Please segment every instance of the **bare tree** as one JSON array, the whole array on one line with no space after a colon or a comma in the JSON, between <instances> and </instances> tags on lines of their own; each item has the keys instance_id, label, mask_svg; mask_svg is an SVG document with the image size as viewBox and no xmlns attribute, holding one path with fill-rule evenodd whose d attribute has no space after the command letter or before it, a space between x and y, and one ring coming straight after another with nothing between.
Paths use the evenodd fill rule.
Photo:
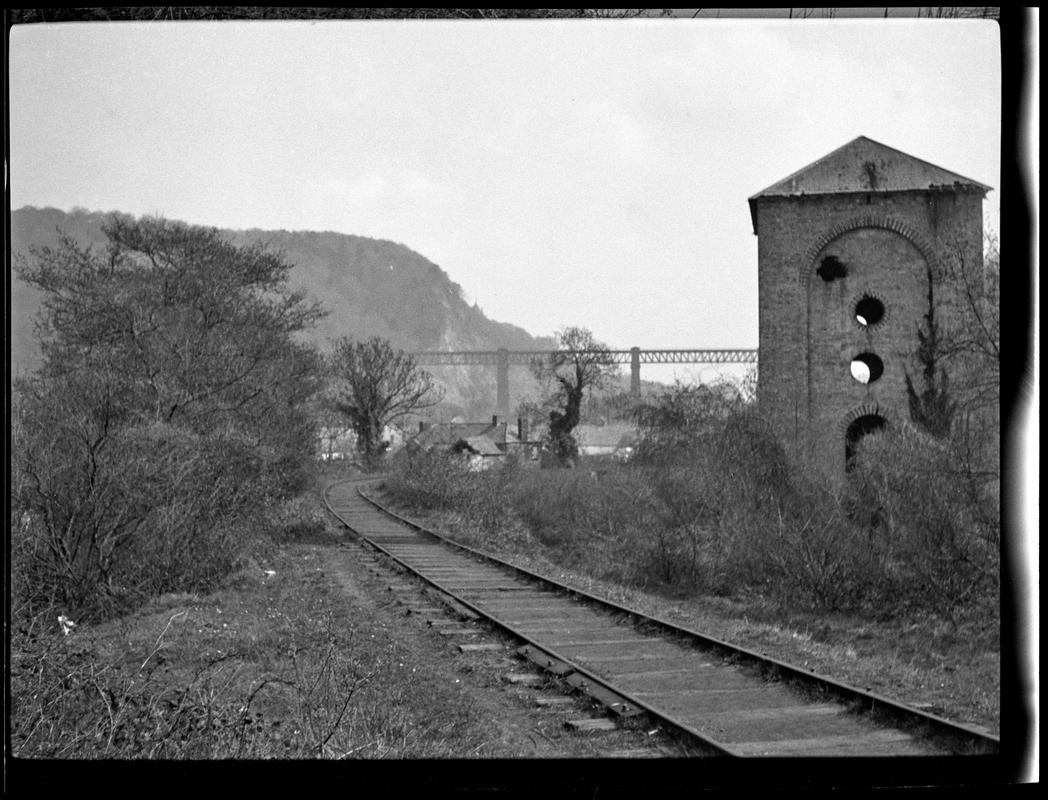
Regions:
<instances>
[{"instance_id":1,"label":"bare tree","mask_svg":"<svg viewBox=\"0 0 1048 800\"><path fill-rule=\"evenodd\" d=\"M961 248L955 247L946 261L947 276L963 293L960 314L955 324L949 327L943 345L943 357L966 360L967 383L969 387L966 405L976 408L999 405L1000 359L1000 257L999 242L995 235L987 234L984 238L983 263L966 256Z\"/></svg>"},{"instance_id":2,"label":"bare tree","mask_svg":"<svg viewBox=\"0 0 1048 800\"><path fill-rule=\"evenodd\" d=\"M949 434L956 412L982 412L999 406L1000 355L999 246L995 237L986 236L981 259L957 242L947 248L934 276L930 265L928 269L927 306L923 324L918 329L918 358L924 371L919 385L907 374L906 379L913 421L933 435L941 438ZM939 318L933 289L938 283L947 284L958 299L943 320ZM960 384L951 387L947 377L947 369L954 375L964 376Z\"/></svg>"},{"instance_id":3,"label":"bare tree","mask_svg":"<svg viewBox=\"0 0 1048 800\"><path fill-rule=\"evenodd\" d=\"M549 412L548 446L561 465L568 466L573 464L578 452L578 445L571 433L579 423L582 402L585 391L603 386L606 379L618 371L607 346L595 339L589 330L579 327L567 327L557 332L558 350L532 362L531 368L536 378L549 386L548 402L556 407Z\"/></svg>"},{"instance_id":4,"label":"bare tree","mask_svg":"<svg viewBox=\"0 0 1048 800\"><path fill-rule=\"evenodd\" d=\"M959 289L961 297L958 310L945 328L942 343L942 360L953 363L956 374L964 377L957 390L958 410L954 434L959 459L973 481L999 486L1000 452L1000 254L997 236L987 235L984 241L982 261L956 246L944 261L948 277Z\"/></svg>"},{"instance_id":5,"label":"bare tree","mask_svg":"<svg viewBox=\"0 0 1048 800\"><path fill-rule=\"evenodd\" d=\"M434 406L442 400L442 393L436 389L431 375L418 367L411 356L394 348L389 342L379 337L373 337L363 343L345 338L337 340L328 361L333 380L329 388L328 399L331 406L348 420L356 435L358 449L368 465L373 464L381 455L384 449L382 434L386 425L411 413Z\"/></svg>"}]
</instances>

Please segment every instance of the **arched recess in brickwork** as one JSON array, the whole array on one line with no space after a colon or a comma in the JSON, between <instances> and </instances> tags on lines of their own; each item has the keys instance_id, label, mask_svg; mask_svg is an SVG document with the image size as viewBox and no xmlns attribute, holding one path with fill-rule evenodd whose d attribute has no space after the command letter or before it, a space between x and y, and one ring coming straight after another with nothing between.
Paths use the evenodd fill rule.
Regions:
<instances>
[{"instance_id":1,"label":"arched recess in brickwork","mask_svg":"<svg viewBox=\"0 0 1048 800\"><path fill-rule=\"evenodd\" d=\"M851 231L864 228L880 228L896 233L909 241L917 248L930 267L935 261L934 251L928 242L908 224L895 218L871 215L852 219L834 226L821 236L816 241L809 249L802 264L800 278L802 283L815 275L819 265L815 260L829 244L841 236Z\"/></svg>"},{"instance_id":2,"label":"arched recess in brickwork","mask_svg":"<svg viewBox=\"0 0 1048 800\"><path fill-rule=\"evenodd\" d=\"M859 442L871 434L888 428L888 417L881 413L876 404L870 404L848 415L852 418L844 429L845 463L845 472L851 471L853 465Z\"/></svg>"},{"instance_id":3,"label":"arched recess in brickwork","mask_svg":"<svg viewBox=\"0 0 1048 800\"><path fill-rule=\"evenodd\" d=\"M866 435L888 428L892 423L892 415L889 410L882 408L878 403L866 403L851 411L842 419L839 428L845 451L845 467L846 471L851 468L857 445Z\"/></svg>"},{"instance_id":4,"label":"arched recess in brickwork","mask_svg":"<svg viewBox=\"0 0 1048 800\"><path fill-rule=\"evenodd\" d=\"M875 402L867 402L851 410L841 418L838 424L838 430L839 434L844 435L855 420L861 417L871 415L876 415L884 418L888 425L892 425L897 422L895 413L892 409L881 405Z\"/></svg>"}]
</instances>

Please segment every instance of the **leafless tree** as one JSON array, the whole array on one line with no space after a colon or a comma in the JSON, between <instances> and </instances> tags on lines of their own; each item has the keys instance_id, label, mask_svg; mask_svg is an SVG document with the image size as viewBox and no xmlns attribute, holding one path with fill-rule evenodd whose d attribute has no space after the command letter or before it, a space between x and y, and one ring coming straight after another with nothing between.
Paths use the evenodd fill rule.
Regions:
<instances>
[{"instance_id":1,"label":"leafless tree","mask_svg":"<svg viewBox=\"0 0 1048 800\"><path fill-rule=\"evenodd\" d=\"M929 266L927 308L923 323L917 331L919 342L918 355L924 374L919 383L906 376L913 421L940 439L948 433L957 414L984 414L999 407L1000 360L999 247L995 236L986 236L981 258L959 243L947 246L934 272ZM940 314L935 299L938 285L957 297L946 314ZM949 384L946 375L963 379Z\"/></svg>"},{"instance_id":2,"label":"leafless tree","mask_svg":"<svg viewBox=\"0 0 1048 800\"><path fill-rule=\"evenodd\" d=\"M589 330L579 327L567 327L557 332L558 349L547 356L533 361L531 367L536 378L548 386L548 402L554 406L549 415L548 444L560 465L572 465L579 449L571 433L580 421L580 410L585 391L602 387L607 378L616 373L617 368L607 346L595 339Z\"/></svg>"},{"instance_id":3,"label":"leafless tree","mask_svg":"<svg viewBox=\"0 0 1048 800\"><path fill-rule=\"evenodd\" d=\"M328 399L331 406L348 420L356 435L358 449L368 465L373 464L383 453L382 433L386 425L409 414L432 407L441 401L443 395L435 386L431 375L418 367L411 356L394 348L389 342L379 337L373 337L363 343L345 338L337 340L328 361L332 379L328 392Z\"/></svg>"},{"instance_id":4,"label":"leafless tree","mask_svg":"<svg viewBox=\"0 0 1048 800\"><path fill-rule=\"evenodd\" d=\"M952 280L962 293L961 309L956 322L948 329L943 346L943 357L967 360L968 389L966 405L976 408L999 405L1000 363L1000 257L999 242L995 235L989 234L985 236L982 265L964 253L957 247L946 260L947 278Z\"/></svg>"}]
</instances>

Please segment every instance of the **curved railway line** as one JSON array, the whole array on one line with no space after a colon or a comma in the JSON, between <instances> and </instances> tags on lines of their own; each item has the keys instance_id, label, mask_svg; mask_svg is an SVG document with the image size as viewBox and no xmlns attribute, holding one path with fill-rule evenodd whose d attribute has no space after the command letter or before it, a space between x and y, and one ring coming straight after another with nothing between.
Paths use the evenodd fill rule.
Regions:
<instances>
[{"instance_id":1,"label":"curved railway line","mask_svg":"<svg viewBox=\"0 0 1048 800\"><path fill-rule=\"evenodd\" d=\"M880 696L595 597L518 568L443 537L395 514L361 492L365 479L333 483L323 493L328 509L356 536L452 600L472 618L480 618L520 642L518 654L604 705L613 716L630 717L646 714L702 752L731 757L993 756L999 752L999 739L981 729L945 720Z\"/></svg>"}]
</instances>

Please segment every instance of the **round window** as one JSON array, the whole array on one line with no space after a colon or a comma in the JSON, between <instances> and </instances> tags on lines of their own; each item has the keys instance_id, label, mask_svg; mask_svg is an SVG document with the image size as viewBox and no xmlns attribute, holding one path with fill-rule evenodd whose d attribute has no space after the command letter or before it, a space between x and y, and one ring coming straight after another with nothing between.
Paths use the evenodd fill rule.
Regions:
<instances>
[{"instance_id":1,"label":"round window","mask_svg":"<svg viewBox=\"0 0 1048 800\"><path fill-rule=\"evenodd\" d=\"M855 317L857 322L864 327L868 327L876 325L883 320L885 313L885 308L882 302L878 299L870 295L864 295L858 302L855 307Z\"/></svg>"},{"instance_id":2,"label":"round window","mask_svg":"<svg viewBox=\"0 0 1048 800\"><path fill-rule=\"evenodd\" d=\"M854 357L850 365L852 377L858 382L863 384L867 384L875 382L882 376L884 369L883 361L876 355L872 353L863 353Z\"/></svg>"}]
</instances>

